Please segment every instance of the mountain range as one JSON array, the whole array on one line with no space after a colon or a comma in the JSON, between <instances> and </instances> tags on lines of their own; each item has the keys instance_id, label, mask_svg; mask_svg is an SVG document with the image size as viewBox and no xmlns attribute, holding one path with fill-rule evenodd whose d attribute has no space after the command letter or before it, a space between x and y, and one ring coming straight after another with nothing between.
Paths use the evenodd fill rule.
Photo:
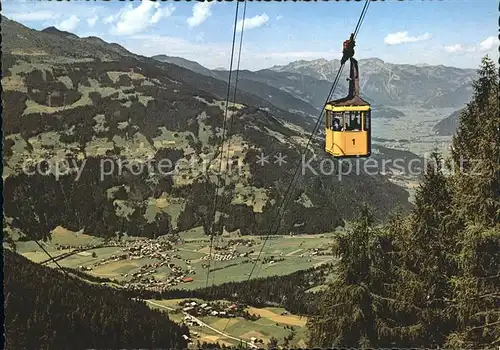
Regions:
<instances>
[{"instance_id":1,"label":"mountain range","mask_svg":"<svg viewBox=\"0 0 500 350\"><path fill-rule=\"evenodd\" d=\"M397 107L443 108L461 107L470 99L472 92L471 82L478 76L475 70L441 66L396 64L388 63L376 58L359 60L361 92L364 98L374 105L374 117L395 118L405 115ZM320 59L311 61L296 61L284 66L274 66L268 69L254 71L242 70L238 72L238 86L243 90L251 91L285 109L297 109L309 114L312 108L316 115L324 103L340 64L339 60ZM175 64L204 75L228 81L228 70L211 70L195 62L178 57L158 55L154 59ZM348 69L344 69L333 97L340 98L347 94L347 79ZM289 104L290 95L299 100L307 102L310 106ZM257 81L282 91L261 90L261 86Z\"/></svg>"},{"instance_id":2,"label":"mountain range","mask_svg":"<svg viewBox=\"0 0 500 350\"><path fill-rule=\"evenodd\" d=\"M2 17L3 48L2 73L4 112L4 178L5 214L12 229L29 238L45 238L56 225L101 236L109 236L121 233L153 237L198 226L211 227L211 216L218 169L229 160L237 162L239 172L221 175L222 185L216 214L216 224L228 231L238 230L245 234L265 234L275 222L275 216L287 187L301 159L300 153L307 141L312 119L278 106L250 91L239 88L235 103L225 106L227 82L171 64L134 54L116 44L109 44L96 37L83 38L52 28L39 32ZM327 231L357 216L357 208L366 203L375 207L377 217L382 218L397 207L407 210L410 206L406 190L390 182L388 176L366 174L363 170L348 174L345 169L357 162L334 162L324 153L321 137L315 137L310 147L316 157L309 163L312 169L319 169L320 162L329 161L334 168L324 173L307 172L291 194L291 201L283 213L279 233L314 233ZM231 133L226 140L232 149L219 150L226 110L230 117ZM255 162L262 153L272 158L277 155L288 160L286 166L271 164L264 166ZM166 159L174 162L168 173L158 172L156 165ZM103 164L112 162L121 170L104 176ZM64 174L56 173L57 168L49 165L62 163L71 165ZM379 161L391 156L382 149L373 158ZM136 172L143 162L154 165ZM266 85L270 91L279 91L276 87ZM417 157L406 151L405 157ZM248 79L252 83L265 84Z\"/></svg>"},{"instance_id":3,"label":"mountain range","mask_svg":"<svg viewBox=\"0 0 500 350\"><path fill-rule=\"evenodd\" d=\"M443 66L397 64L389 63L377 58L359 60L360 82L361 91L368 97L377 103L390 106L415 106L428 108L439 107L460 107L470 100L472 92L471 83L477 76L477 72L472 69L462 69ZM284 66L274 66L269 69L278 72L289 72L307 75L320 79L332 81L337 73L340 66L340 60L330 60L320 59L311 61L296 61ZM347 77L347 69L342 73ZM345 78L339 81L345 82Z\"/></svg>"}]
</instances>

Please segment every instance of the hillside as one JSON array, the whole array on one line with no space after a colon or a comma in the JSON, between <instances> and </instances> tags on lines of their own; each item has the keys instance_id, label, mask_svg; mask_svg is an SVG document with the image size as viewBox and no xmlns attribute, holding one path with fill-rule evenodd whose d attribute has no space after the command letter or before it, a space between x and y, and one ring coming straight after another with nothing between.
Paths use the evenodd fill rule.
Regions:
<instances>
[{"instance_id":1,"label":"hillside","mask_svg":"<svg viewBox=\"0 0 500 350\"><path fill-rule=\"evenodd\" d=\"M450 107L455 108L464 107L466 102L471 98L472 94L472 85L468 84L459 87L454 90L442 93L435 97L430 99L423 104L423 108L445 108Z\"/></svg>"},{"instance_id":2,"label":"hillside","mask_svg":"<svg viewBox=\"0 0 500 350\"><path fill-rule=\"evenodd\" d=\"M50 27L40 31L33 30L2 16L3 47L2 61L4 76L10 76L10 70L17 60L25 60L37 63L48 62L58 64L67 64L98 61L116 61L125 58L131 58L141 62L158 62L145 57L131 53L121 46L115 43L108 43L97 37L80 38L73 34ZM215 94L221 99L225 99L227 92L227 84L219 80L203 76L188 69L182 69L175 65L164 62L163 67L168 70L173 78ZM238 102L257 107L265 108L275 115L298 124L306 128L312 128L312 122L300 116L278 108L272 104L256 95L239 91L235 97Z\"/></svg>"},{"instance_id":3,"label":"hillside","mask_svg":"<svg viewBox=\"0 0 500 350\"><path fill-rule=\"evenodd\" d=\"M5 338L4 349L59 349L118 348L186 348L187 343L182 336L189 335L189 330L170 321L166 313L152 310L142 303L133 301L120 293L112 289L71 279L58 270L36 264L8 249L4 249L4 262Z\"/></svg>"},{"instance_id":4,"label":"hillside","mask_svg":"<svg viewBox=\"0 0 500 350\"><path fill-rule=\"evenodd\" d=\"M44 29L40 32L51 34L58 35L72 39L77 39L80 38L76 35L72 33L65 31L59 30L53 26Z\"/></svg>"},{"instance_id":5,"label":"hillside","mask_svg":"<svg viewBox=\"0 0 500 350\"><path fill-rule=\"evenodd\" d=\"M252 72L242 70L238 72L238 90L244 91L258 96L272 104L282 109L287 110L293 113L300 113L309 116L316 116L318 109L307 102L297 97L283 89L277 87L264 81L248 78L246 73L250 73L250 77ZM177 57L172 57L164 55L152 56L152 58L161 62L167 62L190 70L197 73L227 82L229 77L229 72L213 70L206 68L196 62ZM234 87L236 72L233 72L231 82Z\"/></svg>"},{"instance_id":6,"label":"hillside","mask_svg":"<svg viewBox=\"0 0 500 350\"><path fill-rule=\"evenodd\" d=\"M88 61L97 58L104 60L108 60L119 59L125 56L135 56L122 47L116 44L100 44L91 38L81 38L71 33L61 31L53 27L46 28L44 31L38 31L32 30L14 21L2 16L2 64L10 67L15 57L23 57L26 59L31 59L42 60L49 57L53 60L61 63L77 61Z\"/></svg>"},{"instance_id":7,"label":"hillside","mask_svg":"<svg viewBox=\"0 0 500 350\"><path fill-rule=\"evenodd\" d=\"M206 68L198 63L197 62L188 60L181 57L177 57L164 55L158 55L150 57L161 62L170 63L187 69L197 73L215 78L220 78L217 73L211 71L210 69Z\"/></svg>"},{"instance_id":8,"label":"hillside","mask_svg":"<svg viewBox=\"0 0 500 350\"><path fill-rule=\"evenodd\" d=\"M376 58L358 60L361 79L361 89L365 95L382 105L396 106L413 105L429 108L436 107L462 107L471 98L471 82L477 75L476 70L441 66L396 64L388 63ZM341 63L337 59L331 60L320 59L311 61L296 61L284 66L274 66L269 69L278 72L287 72L312 76L318 79L333 80ZM345 79L341 78L339 82L346 84ZM348 71L344 69L345 77Z\"/></svg>"},{"instance_id":9,"label":"hillside","mask_svg":"<svg viewBox=\"0 0 500 350\"><path fill-rule=\"evenodd\" d=\"M254 72L246 70L242 70L238 72L238 89L257 95L263 99L282 109L295 113L299 113L316 118L325 102L326 96L331 87L331 81L317 79L311 76L286 72L276 72L272 70L265 69ZM227 81L230 73L226 70L209 70L196 62L187 60L182 58L160 55L152 57L163 62L168 62L204 75L216 78L220 80ZM400 117L405 115L401 111L374 103L374 101L368 97L364 96L370 103L373 103L373 117L394 118ZM347 87L343 84L338 85L334 94L334 98L339 98L344 97L347 93ZM234 81L236 71L232 73L232 80Z\"/></svg>"},{"instance_id":10,"label":"hillside","mask_svg":"<svg viewBox=\"0 0 500 350\"><path fill-rule=\"evenodd\" d=\"M433 128L433 131L437 134L443 136L450 136L454 134L457 128L459 119L460 119L460 115L463 110L463 109L456 111L446 118L437 123Z\"/></svg>"},{"instance_id":11,"label":"hillside","mask_svg":"<svg viewBox=\"0 0 500 350\"><path fill-rule=\"evenodd\" d=\"M10 47L10 55L4 67L4 86L5 180L6 215L13 219L13 225L30 236L45 236L57 225L102 236L123 232L133 235L155 236L209 224L206 220L211 211L218 164L217 152L224 110L225 83L170 64L128 55L113 61L87 61L55 55L16 55L16 30L37 45L44 40L57 42L66 50L92 46L86 52L107 56L117 55L118 51L97 40L68 38L64 36L37 32L10 21L3 28L6 47ZM290 123L304 121L303 117L282 110L252 94L241 92L236 96L239 103L230 107L233 123L230 158L239 164L238 172L228 173L228 182L218 202L226 230L254 234L265 234L300 158L298 152L306 141L303 129ZM398 205L408 208L408 194L381 175L371 176L361 173L337 176L336 172L318 176L311 170L297 189L284 216L280 232L314 233L331 230L353 216L356 208L365 201L377 207L377 215L383 217ZM44 160L59 164L65 163L82 172L68 171L57 177L21 174L22 165L37 165ZM287 157L287 166L271 164L264 167L254 162L261 153L274 155L281 154ZM169 173L161 172L156 165L166 158L173 162ZM315 149L317 157L311 164L316 170L325 156L320 148ZM154 164L138 174L139 161ZM104 174L103 164L114 164L114 171ZM129 165L119 166L118 160L128 161ZM30 44L22 40L22 44L29 52Z\"/></svg>"}]
</instances>

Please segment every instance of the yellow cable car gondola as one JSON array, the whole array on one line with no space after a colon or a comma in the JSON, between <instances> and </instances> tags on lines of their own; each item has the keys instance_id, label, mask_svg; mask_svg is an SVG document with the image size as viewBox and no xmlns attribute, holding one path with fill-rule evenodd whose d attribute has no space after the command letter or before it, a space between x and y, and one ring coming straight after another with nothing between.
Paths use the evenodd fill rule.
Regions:
<instances>
[{"instance_id":1,"label":"yellow cable car gondola","mask_svg":"<svg viewBox=\"0 0 500 350\"><path fill-rule=\"evenodd\" d=\"M344 56L341 63L344 63L349 56L350 64L349 93L347 97L329 102L325 105L326 123L325 133L326 133L325 151L336 158L367 157L371 156L371 109L370 104L362 99L359 95L359 86L358 65L356 60L351 56L355 53L353 49L354 43L351 35L351 40L344 42Z\"/></svg>"}]
</instances>

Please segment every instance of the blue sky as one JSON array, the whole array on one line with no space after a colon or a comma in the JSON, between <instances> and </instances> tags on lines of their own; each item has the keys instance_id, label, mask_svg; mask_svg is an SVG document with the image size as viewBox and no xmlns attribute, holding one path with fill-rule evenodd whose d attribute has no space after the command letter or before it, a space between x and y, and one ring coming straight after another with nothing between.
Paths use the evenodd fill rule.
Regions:
<instances>
[{"instance_id":1,"label":"blue sky","mask_svg":"<svg viewBox=\"0 0 500 350\"><path fill-rule=\"evenodd\" d=\"M40 29L50 26L69 31L81 36L98 36L109 42L119 43L132 52L147 56L162 54L182 57L196 61L210 68L229 67L230 53L236 2L158 1L75 1L63 2L3 0L3 14L31 28ZM357 39L356 54L357 59L375 57L393 63L444 65L466 68L477 68L482 56L489 54L494 60L498 60L498 0L418 0L408 1L386 0L371 3ZM342 41L346 39L355 26L364 2L331 1L327 2L248 2L243 40L241 68L254 70L282 64L301 59L307 60L340 58ZM240 19L243 12L243 3L240 3Z\"/></svg>"}]
</instances>

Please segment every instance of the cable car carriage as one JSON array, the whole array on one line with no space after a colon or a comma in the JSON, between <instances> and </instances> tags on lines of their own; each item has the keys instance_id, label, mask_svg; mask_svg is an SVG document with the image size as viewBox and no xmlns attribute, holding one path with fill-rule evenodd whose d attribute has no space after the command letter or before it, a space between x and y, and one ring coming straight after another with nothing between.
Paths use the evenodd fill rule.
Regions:
<instances>
[{"instance_id":1,"label":"cable car carriage","mask_svg":"<svg viewBox=\"0 0 500 350\"><path fill-rule=\"evenodd\" d=\"M358 65L356 60L352 56L354 53L353 49L354 43L351 36L351 44L348 48L344 42L344 56L341 63L346 62L346 50L350 61L349 93L347 97L329 102L325 105L326 122L325 135L325 151L336 158L367 157L371 156L371 108L369 103L362 99L359 95L360 90L359 86Z\"/></svg>"}]
</instances>

